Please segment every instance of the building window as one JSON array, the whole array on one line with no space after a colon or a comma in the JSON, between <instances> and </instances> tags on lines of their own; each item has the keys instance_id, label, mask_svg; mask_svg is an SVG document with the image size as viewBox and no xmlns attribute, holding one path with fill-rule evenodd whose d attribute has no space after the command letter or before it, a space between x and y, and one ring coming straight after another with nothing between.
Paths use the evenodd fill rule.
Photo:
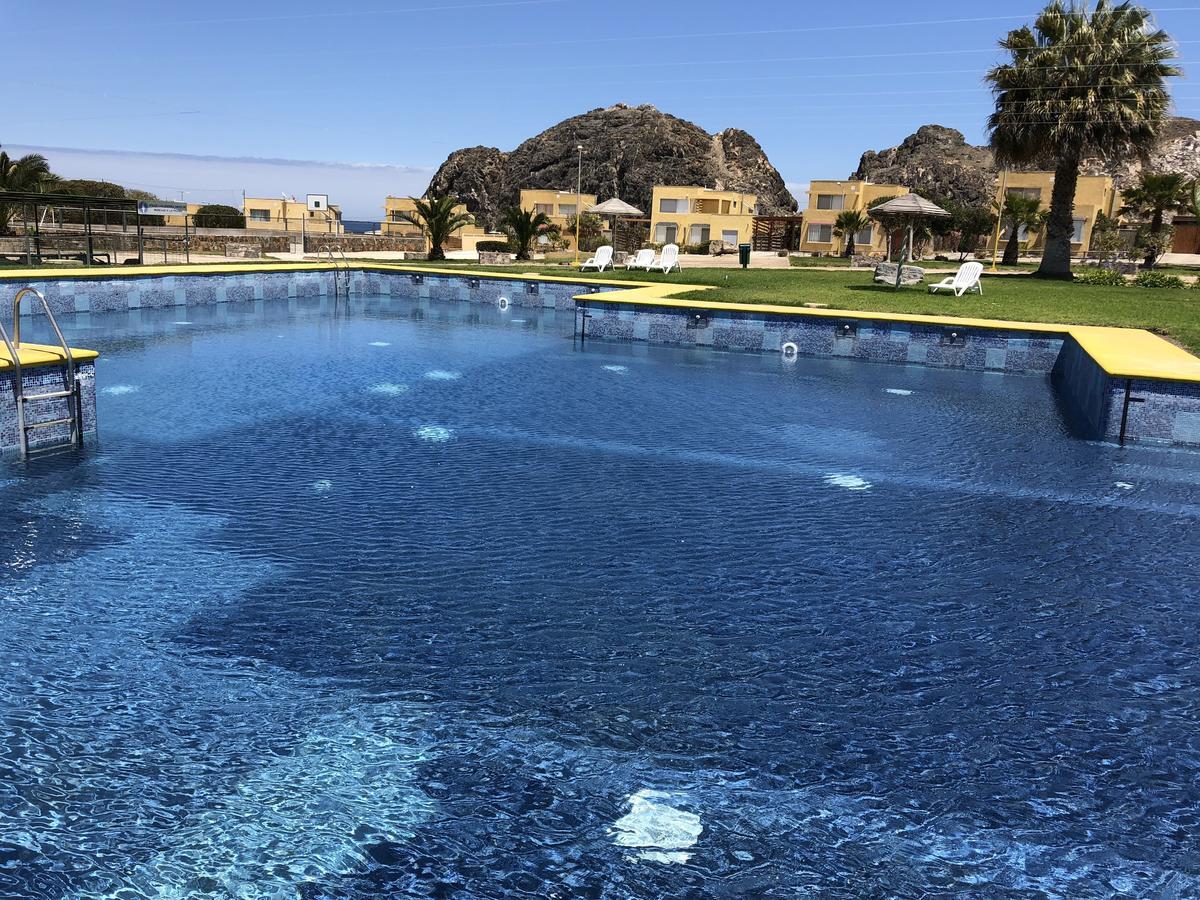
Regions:
<instances>
[{"instance_id":1,"label":"building window","mask_svg":"<svg viewBox=\"0 0 1200 900\"><path fill-rule=\"evenodd\" d=\"M670 199L664 198L660 199L659 212L664 213L686 214L688 211L688 199Z\"/></svg>"},{"instance_id":2,"label":"building window","mask_svg":"<svg viewBox=\"0 0 1200 900\"><path fill-rule=\"evenodd\" d=\"M828 194L818 194L816 208L820 210L840 210L844 209L845 199L844 195Z\"/></svg>"},{"instance_id":3,"label":"building window","mask_svg":"<svg viewBox=\"0 0 1200 900\"><path fill-rule=\"evenodd\" d=\"M670 223L659 223L655 229L655 242L660 244L675 243L677 238L677 225Z\"/></svg>"},{"instance_id":4,"label":"building window","mask_svg":"<svg viewBox=\"0 0 1200 900\"><path fill-rule=\"evenodd\" d=\"M854 238L855 245L870 245L873 240L873 226L868 226L856 234L855 233Z\"/></svg>"},{"instance_id":5,"label":"building window","mask_svg":"<svg viewBox=\"0 0 1200 900\"><path fill-rule=\"evenodd\" d=\"M576 214L577 206L576 204L559 204L559 216L573 216Z\"/></svg>"},{"instance_id":6,"label":"building window","mask_svg":"<svg viewBox=\"0 0 1200 900\"><path fill-rule=\"evenodd\" d=\"M554 208L553 204L543 203L534 203L534 210L535 214L539 213L544 214L548 217L554 215Z\"/></svg>"},{"instance_id":7,"label":"building window","mask_svg":"<svg viewBox=\"0 0 1200 900\"><path fill-rule=\"evenodd\" d=\"M1072 243L1077 244L1082 244L1084 231L1087 220L1082 218L1075 218L1073 221L1073 228Z\"/></svg>"},{"instance_id":8,"label":"building window","mask_svg":"<svg viewBox=\"0 0 1200 900\"><path fill-rule=\"evenodd\" d=\"M807 238L808 242L813 243L832 243L832 224L815 224L808 225Z\"/></svg>"},{"instance_id":9,"label":"building window","mask_svg":"<svg viewBox=\"0 0 1200 900\"><path fill-rule=\"evenodd\" d=\"M710 237L710 226L693 224L690 228L689 239L689 243L695 245L709 243Z\"/></svg>"},{"instance_id":10,"label":"building window","mask_svg":"<svg viewBox=\"0 0 1200 900\"><path fill-rule=\"evenodd\" d=\"M1023 225L1018 229L1018 242L1025 242L1029 240L1029 231L1027 226ZM1001 231L1001 241L1007 241L1011 234L1011 227L1008 225L1004 225Z\"/></svg>"},{"instance_id":11,"label":"building window","mask_svg":"<svg viewBox=\"0 0 1200 900\"><path fill-rule=\"evenodd\" d=\"M251 221L266 222L270 222L271 218L270 210L266 209L257 209L251 208L249 211L249 217Z\"/></svg>"},{"instance_id":12,"label":"building window","mask_svg":"<svg viewBox=\"0 0 1200 900\"><path fill-rule=\"evenodd\" d=\"M399 210L391 210L390 215L392 221L397 222L402 222L403 211Z\"/></svg>"},{"instance_id":13,"label":"building window","mask_svg":"<svg viewBox=\"0 0 1200 900\"><path fill-rule=\"evenodd\" d=\"M1034 187L1027 187L1025 188L1006 188L1006 196L1016 196L1041 200L1041 189Z\"/></svg>"},{"instance_id":14,"label":"building window","mask_svg":"<svg viewBox=\"0 0 1200 900\"><path fill-rule=\"evenodd\" d=\"M722 230L722 242L727 245L736 245L739 241L739 232L736 230Z\"/></svg>"}]
</instances>

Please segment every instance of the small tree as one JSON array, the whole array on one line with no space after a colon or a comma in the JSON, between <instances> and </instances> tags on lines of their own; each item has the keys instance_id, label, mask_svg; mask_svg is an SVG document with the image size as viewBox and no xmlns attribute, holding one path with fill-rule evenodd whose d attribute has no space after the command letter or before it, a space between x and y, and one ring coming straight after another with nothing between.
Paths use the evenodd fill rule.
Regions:
<instances>
[{"instance_id":1,"label":"small tree","mask_svg":"<svg viewBox=\"0 0 1200 900\"><path fill-rule=\"evenodd\" d=\"M1159 257L1170 249L1173 243L1174 235L1174 227L1160 224L1156 232L1152 224L1146 224L1138 227L1134 241L1134 249L1144 256L1144 264L1146 268L1153 268Z\"/></svg>"},{"instance_id":2,"label":"small tree","mask_svg":"<svg viewBox=\"0 0 1200 900\"><path fill-rule=\"evenodd\" d=\"M509 235L511 245L517 260L530 260L532 245L537 236L550 225L549 219L544 213L515 208L510 208L503 214L502 227Z\"/></svg>"},{"instance_id":3,"label":"small tree","mask_svg":"<svg viewBox=\"0 0 1200 900\"><path fill-rule=\"evenodd\" d=\"M244 214L236 208L228 205L220 204L206 204L199 207L192 217L192 225L197 228L227 228L238 229L245 228L245 221Z\"/></svg>"},{"instance_id":4,"label":"small tree","mask_svg":"<svg viewBox=\"0 0 1200 900\"><path fill-rule=\"evenodd\" d=\"M578 229L579 250L588 252L593 251L599 247L603 241L602 219L594 214L585 213L578 217ZM560 233L567 235L574 239L576 232L576 215L568 218L566 227Z\"/></svg>"},{"instance_id":5,"label":"small tree","mask_svg":"<svg viewBox=\"0 0 1200 900\"><path fill-rule=\"evenodd\" d=\"M833 230L833 234L844 239L843 257L849 258L853 256L855 251L855 236L871 224L870 220L863 212L856 210L847 210L840 213L836 218Z\"/></svg>"},{"instance_id":6,"label":"small tree","mask_svg":"<svg viewBox=\"0 0 1200 900\"><path fill-rule=\"evenodd\" d=\"M1002 223L1008 230L1009 234L1002 259L1003 265L1016 265L1019 260L1021 233L1022 229L1028 231L1038 228L1044 220L1044 214L1041 210L1039 198L1016 193L1008 193L997 209Z\"/></svg>"},{"instance_id":7,"label":"small tree","mask_svg":"<svg viewBox=\"0 0 1200 900\"><path fill-rule=\"evenodd\" d=\"M1120 257L1128 248L1126 238L1121 234L1119 223L1116 218L1099 213L1092 230L1090 250L1106 267L1113 267Z\"/></svg>"},{"instance_id":8,"label":"small tree","mask_svg":"<svg viewBox=\"0 0 1200 900\"><path fill-rule=\"evenodd\" d=\"M984 237L992 232L996 223L996 215L985 207L955 204L948 204L948 209L951 213L950 230L957 235L956 248L961 260L965 260L967 255L975 251Z\"/></svg>"},{"instance_id":9,"label":"small tree","mask_svg":"<svg viewBox=\"0 0 1200 900\"><path fill-rule=\"evenodd\" d=\"M1171 245L1160 240L1166 214L1182 211L1190 205L1192 197L1192 181L1184 175L1142 172L1137 185L1124 191L1122 196L1124 203L1121 211L1123 215L1132 216L1148 221L1143 240L1139 239L1137 246L1146 253L1144 264L1146 268L1153 268L1158 257Z\"/></svg>"},{"instance_id":10,"label":"small tree","mask_svg":"<svg viewBox=\"0 0 1200 900\"><path fill-rule=\"evenodd\" d=\"M472 216L468 213L457 210L458 204L455 198L448 196L430 198L426 200L411 198L414 205L414 210L400 212L399 219L419 228L429 244L428 260L442 260L446 259L443 246L457 230L473 222Z\"/></svg>"}]
</instances>

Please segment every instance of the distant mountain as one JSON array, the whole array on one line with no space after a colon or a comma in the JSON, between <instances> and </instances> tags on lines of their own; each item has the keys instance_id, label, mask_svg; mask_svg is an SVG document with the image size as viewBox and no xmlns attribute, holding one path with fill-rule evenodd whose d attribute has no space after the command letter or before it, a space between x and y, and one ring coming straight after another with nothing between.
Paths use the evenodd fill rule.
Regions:
<instances>
[{"instance_id":1,"label":"distant mountain","mask_svg":"<svg viewBox=\"0 0 1200 900\"><path fill-rule=\"evenodd\" d=\"M650 214L651 188L656 184L703 186L756 194L760 211L772 214L795 212L797 204L757 141L745 131L730 128L712 135L692 123L647 105L632 107L620 104L570 118L525 141L510 153L489 147L465 148L452 153L434 175L426 194L457 196L487 227L496 225L504 208L516 205L521 188L575 191L578 161L576 146L583 144L582 191L603 200L617 196Z\"/></svg>"},{"instance_id":2,"label":"distant mountain","mask_svg":"<svg viewBox=\"0 0 1200 900\"><path fill-rule=\"evenodd\" d=\"M865 151L850 178L875 182L902 184L927 197L953 200L961 203L985 205L993 200L999 174L989 147L969 145L960 131L932 124L923 126L895 147L879 151ZM1143 166L1152 171L1173 172L1200 177L1200 120L1173 117L1165 123L1158 143L1145 159L1131 158L1108 160L1093 158L1084 161L1083 174L1105 174L1113 176L1119 187L1135 182Z\"/></svg>"}]
</instances>

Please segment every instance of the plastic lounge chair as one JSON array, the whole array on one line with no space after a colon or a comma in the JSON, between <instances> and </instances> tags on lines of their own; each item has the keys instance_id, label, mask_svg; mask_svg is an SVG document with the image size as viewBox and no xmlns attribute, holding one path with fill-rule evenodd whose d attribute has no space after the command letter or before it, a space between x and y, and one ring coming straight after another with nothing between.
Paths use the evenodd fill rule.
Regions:
<instances>
[{"instance_id":1,"label":"plastic lounge chair","mask_svg":"<svg viewBox=\"0 0 1200 900\"><path fill-rule=\"evenodd\" d=\"M607 268L612 268L613 247L609 245L605 245L600 247L596 250L595 255L589 258L579 267L582 272L589 269L594 269L598 272L602 272Z\"/></svg>"},{"instance_id":2,"label":"plastic lounge chair","mask_svg":"<svg viewBox=\"0 0 1200 900\"><path fill-rule=\"evenodd\" d=\"M660 271L666 274L670 273L673 268L677 270L681 268L678 261L679 249L677 245L672 243L664 246L659 260L647 267L647 271Z\"/></svg>"},{"instance_id":3,"label":"plastic lounge chair","mask_svg":"<svg viewBox=\"0 0 1200 900\"><path fill-rule=\"evenodd\" d=\"M653 249L646 248L638 250L635 256L631 257L626 264L626 269L641 269L648 270L650 266L654 263L655 253Z\"/></svg>"},{"instance_id":4,"label":"plastic lounge chair","mask_svg":"<svg viewBox=\"0 0 1200 900\"><path fill-rule=\"evenodd\" d=\"M984 266L977 261L965 262L953 277L948 277L936 284L931 285L929 289L930 293L934 293L940 290L951 290L956 297L961 297L966 293L974 291L982 295L981 277Z\"/></svg>"}]
</instances>

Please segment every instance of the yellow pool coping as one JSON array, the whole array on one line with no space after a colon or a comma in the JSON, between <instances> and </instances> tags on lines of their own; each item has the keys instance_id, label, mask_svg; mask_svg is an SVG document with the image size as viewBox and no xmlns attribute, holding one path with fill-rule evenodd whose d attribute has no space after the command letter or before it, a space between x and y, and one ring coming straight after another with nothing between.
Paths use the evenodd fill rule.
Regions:
<instances>
[{"instance_id":1,"label":"yellow pool coping","mask_svg":"<svg viewBox=\"0 0 1200 900\"><path fill-rule=\"evenodd\" d=\"M54 365L61 365L66 361L61 346L38 344L23 342L17 350L17 355L22 368L31 368ZM76 363L93 361L99 357L99 353L93 350L78 348L69 348ZM13 360L6 347L0 344L0 372L14 369Z\"/></svg>"},{"instance_id":2,"label":"yellow pool coping","mask_svg":"<svg viewBox=\"0 0 1200 900\"><path fill-rule=\"evenodd\" d=\"M1111 377L1200 383L1200 359L1158 335L1142 329L900 313L682 299L675 295L713 290L709 285L588 278L585 284L622 288L608 293L576 295L575 300L590 300L669 308L705 309L805 317L852 319L1070 336ZM242 263L179 265L147 265L122 269L99 267L0 269L0 281L56 279L104 279L144 277L162 275L267 273L345 269L345 265L326 262L291 262L269 263L249 261ZM580 283L573 269L560 275L515 271L511 272L350 260L349 268L367 271L388 271L520 281ZM79 350L76 358L94 359L93 351ZM6 356L0 359L0 369L12 366ZM30 362L45 365L54 361Z\"/></svg>"}]
</instances>

